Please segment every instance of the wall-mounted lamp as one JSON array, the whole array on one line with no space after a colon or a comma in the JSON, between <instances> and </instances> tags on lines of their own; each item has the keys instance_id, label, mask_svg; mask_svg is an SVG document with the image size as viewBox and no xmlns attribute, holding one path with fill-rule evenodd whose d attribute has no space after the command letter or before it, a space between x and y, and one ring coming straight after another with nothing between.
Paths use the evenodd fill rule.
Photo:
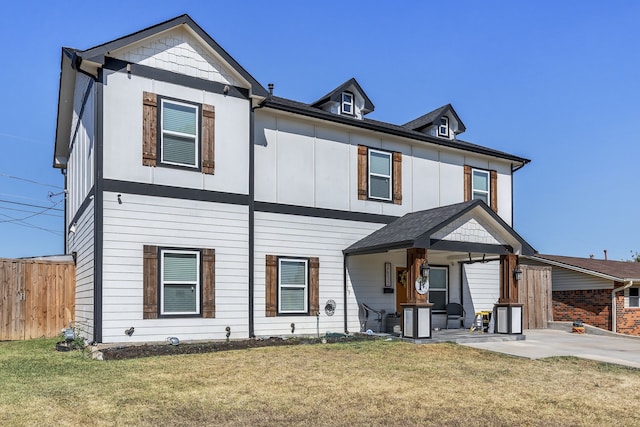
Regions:
<instances>
[{"instance_id":1,"label":"wall-mounted lamp","mask_svg":"<svg viewBox=\"0 0 640 427\"><path fill-rule=\"evenodd\" d=\"M429 280L430 268L427 262L424 262L420 267L419 274L420 274L415 283L416 290L420 295L424 295L428 292L429 288Z\"/></svg>"},{"instance_id":2,"label":"wall-mounted lamp","mask_svg":"<svg viewBox=\"0 0 640 427\"><path fill-rule=\"evenodd\" d=\"M427 262L426 262L422 264L420 268L420 276L425 280L423 281L428 281L430 272L430 267Z\"/></svg>"},{"instance_id":3,"label":"wall-mounted lamp","mask_svg":"<svg viewBox=\"0 0 640 427\"><path fill-rule=\"evenodd\" d=\"M515 269L513 271L513 276L516 282L522 280L523 274L523 272L520 266L521 265L516 265Z\"/></svg>"},{"instance_id":4,"label":"wall-mounted lamp","mask_svg":"<svg viewBox=\"0 0 640 427\"><path fill-rule=\"evenodd\" d=\"M123 203L122 200L122 196L123 195L119 194L117 196L118 205L119 204L121 205Z\"/></svg>"},{"instance_id":5,"label":"wall-mounted lamp","mask_svg":"<svg viewBox=\"0 0 640 427\"><path fill-rule=\"evenodd\" d=\"M69 234L75 234L77 230L77 226L76 223L74 223L70 226L69 230Z\"/></svg>"}]
</instances>

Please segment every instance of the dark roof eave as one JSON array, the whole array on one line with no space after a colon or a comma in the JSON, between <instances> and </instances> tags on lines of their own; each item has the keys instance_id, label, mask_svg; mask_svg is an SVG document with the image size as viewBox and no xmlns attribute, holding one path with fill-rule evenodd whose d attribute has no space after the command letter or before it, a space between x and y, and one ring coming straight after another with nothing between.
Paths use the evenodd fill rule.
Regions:
<instances>
[{"instance_id":1,"label":"dark roof eave","mask_svg":"<svg viewBox=\"0 0 640 427\"><path fill-rule=\"evenodd\" d=\"M520 163L524 165L530 162L531 160L499 151L477 146L462 145L454 141L435 138L418 132L401 130L376 124L369 121L359 120L326 112L322 110L315 111L310 109L306 109L280 103L273 99L266 99L261 106L278 110L320 119L331 121L342 124L380 132L393 135L422 141L451 148L500 158Z\"/></svg>"},{"instance_id":2,"label":"dark roof eave","mask_svg":"<svg viewBox=\"0 0 640 427\"><path fill-rule=\"evenodd\" d=\"M352 249L348 248L342 251L344 255L359 255L381 253L397 249L404 249L413 247L414 243L412 239L409 241L395 242L393 243L374 246L369 246L360 248Z\"/></svg>"}]
</instances>

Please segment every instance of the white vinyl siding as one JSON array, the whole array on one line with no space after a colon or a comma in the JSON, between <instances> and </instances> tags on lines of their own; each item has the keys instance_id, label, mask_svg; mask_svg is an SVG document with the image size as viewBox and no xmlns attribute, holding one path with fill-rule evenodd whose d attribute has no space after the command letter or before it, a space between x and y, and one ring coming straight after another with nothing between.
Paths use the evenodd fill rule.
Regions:
<instances>
[{"instance_id":1,"label":"white vinyl siding","mask_svg":"<svg viewBox=\"0 0 640 427\"><path fill-rule=\"evenodd\" d=\"M492 311L499 299L500 291L500 262L496 260L484 263L463 264L463 290L463 305L466 311L465 324L470 325L473 321L476 312L483 311Z\"/></svg>"},{"instance_id":2,"label":"white vinyl siding","mask_svg":"<svg viewBox=\"0 0 640 427\"><path fill-rule=\"evenodd\" d=\"M161 162L167 164L192 167L196 168L199 164L198 147L198 114L199 108L194 105L162 99L161 106L161 122L162 126L161 135Z\"/></svg>"},{"instance_id":3,"label":"white vinyl siding","mask_svg":"<svg viewBox=\"0 0 640 427\"><path fill-rule=\"evenodd\" d=\"M373 199L387 200L391 200L392 192L392 154L387 152L370 149L368 151L368 164L369 168L368 181L368 185L369 197Z\"/></svg>"},{"instance_id":4,"label":"white vinyl siding","mask_svg":"<svg viewBox=\"0 0 640 427\"><path fill-rule=\"evenodd\" d=\"M308 261L295 259L281 258L278 262L278 312L287 314L296 313L308 313Z\"/></svg>"},{"instance_id":5,"label":"white vinyl siding","mask_svg":"<svg viewBox=\"0 0 640 427\"><path fill-rule=\"evenodd\" d=\"M196 251L161 250L161 300L162 314L168 315L183 314L198 314L200 311L200 273L199 269L200 261L200 253Z\"/></svg>"}]
</instances>

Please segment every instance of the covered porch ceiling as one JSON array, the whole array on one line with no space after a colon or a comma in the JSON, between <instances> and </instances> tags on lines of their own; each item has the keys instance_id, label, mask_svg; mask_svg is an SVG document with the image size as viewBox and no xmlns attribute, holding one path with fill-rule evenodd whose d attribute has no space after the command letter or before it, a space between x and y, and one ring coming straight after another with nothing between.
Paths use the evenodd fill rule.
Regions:
<instances>
[{"instance_id":1,"label":"covered porch ceiling","mask_svg":"<svg viewBox=\"0 0 640 427\"><path fill-rule=\"evenodd\" d=\"M357 255L379 253L397 249L422 248L432 250L500 255L514 254L519 255L532 255L537 252L503 220L480 199L466 202L410 213L403 216L351 245L343 251L345 255Z\"/></svg>"}]
</instances>

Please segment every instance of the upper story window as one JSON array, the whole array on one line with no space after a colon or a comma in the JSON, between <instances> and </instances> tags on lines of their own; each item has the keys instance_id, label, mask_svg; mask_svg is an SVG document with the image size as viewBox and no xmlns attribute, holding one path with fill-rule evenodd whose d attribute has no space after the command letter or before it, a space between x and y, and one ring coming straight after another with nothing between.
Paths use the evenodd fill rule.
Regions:
<instances>
[{"instance_id":1,"label":"upper story window","mask_svg":"<svg viewBox=\"0 0 640 427\"><path fill-rule=\"evenodd\" d=\"M199 168L198 141L198 115L199 109L197 105L189 104L161 99L161 139L160 143L161 159L161 163L195 168Z\"/></svg>"},{"instance_id":2,"label":"upper story window","mask_svg":"<svg viewBox=\"0 0 640 427\"><path fill-rule=\"evenodd\" d=\"M444 116L440 118L440 123L438 127L438 135L448 137L449 135L449 118L445 116Z\"/></svg>"},{"instance_id":3,"label":"upper story window","mask_svg":"<svg viewBox=\"0 0 640 427\"><path fill-rule=\"evenodd\" d=\"M300 259L280 258L278 261L278 312L284 314L302 314L308 312L308 259Z\"/></svg>"},{"instance_id":4,"label":"upper story window","mask_svg":"<svg viewBox=\"0 0 640 427\"><path fill-rule=\"evenodd\" d=\"M161 314L166 315L200 314L200 251L178 250L170 250L166 249L161 251L161 266L160 270L161 274L161 284L160 288L161 296Z\"/></svg>"},{"instance_id":5,"label":"upper story window","mask_svg":"<svg viewBox=\"0 0 640 427\"><path fill-rule=\"evenodd\" d=\"M472 199L479 199L484 201L488 206L490 202L490 172L485 170L473 169L472 172Z\"/></svg>"},{"instance_id":6,"label":"upper story window","mask_svg":"<svg viewBox=\"0 0 640 427\"><path fill-rule=\"evenodd\" d=\"M640 306L640 288L636 287L631 287L633 288L629 288L629 307L639 308Z\"/></svg>"},{"instance_id":7,"label":"upper story window","mask_svg":"<svg viewBox=\"0 0 640 427\"><path fill-rule=\"evenodd\" d=\"M369 173L368 180L369 198L384 200L392 200L392 153L370 149L369 150L368 169Z\"/></svg>"},{"instance_id":8,"label":"upper story window","mask_svg":"<svg viewBox=\"0 0 640 427\"><path fill-rule=\"evenodd\" d=\"M353 115L354 113L354 96L352 93L348 92L343 92L342 95L341 100L342 98L341 105L341 112L344 114L348 114Z\"/></svg>"}]
</instances>

